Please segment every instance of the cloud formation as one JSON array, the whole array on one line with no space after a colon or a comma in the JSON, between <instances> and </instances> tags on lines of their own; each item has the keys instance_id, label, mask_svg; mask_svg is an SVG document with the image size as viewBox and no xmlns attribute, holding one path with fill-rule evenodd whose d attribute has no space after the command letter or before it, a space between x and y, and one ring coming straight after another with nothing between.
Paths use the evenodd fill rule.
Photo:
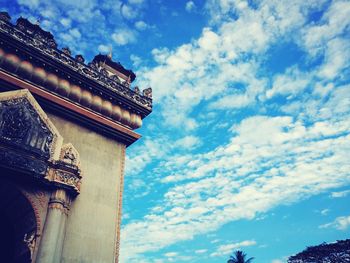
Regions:
<instances>
[{"instance_id":1,"label":"cloud formation","mask_svg":"<svg viewBox=\"0 0 350 263\"><path fill-rule=\"evenodd\" d=\"M350 216L340 216L342 217L337 217L333 222L321 225L320 228L335 228L339 230L346 230L350 225Z\"/></svg>"},{"instance_id":2,"label":"cloud formation","mask_svg":"<svg viewBox=\"0 0 350 263\"><path fill-rule=\"evenodd\" d=\"M152 23L143 16L146 6L159 6L165 16L168 10L158 1L135 0L99 2L95 0L63 2L59 1L49 2L40 0L18 1L20 8L12 17L24 16L36 21L39 17L42 27L53 32L60 45L68 45L74 53L83 53L91 57L97 53L93 49L106 54L111 46L120 54L125 54L137 69L138 83L141 87L152 86L155 104L154 111L146 122L147 135L128 151L126 170L126 193L128 202L143 203L149 201L142 211L127 210L122 231L122 262L148 262L143 255L158 251L160 257L150 256L149 262L174 262L189 261L214 255L220 257L243 245L253 246L260 241L249 237L223 242L218 239L212 241L212 249L200 245L190 253L181 255L171 246L220 229L226 224L234 221L252 219L280 205L288 205L325 192L333 198L341 198L350 194L344 187L350 185L348 155L350 148L350 87L349 83L350 61L350 5L348 1L307 1L299 0L287 1L271 0L261 1L207 0L202 11L197 1L188 1L180 7L188 17L200 14L209 21L198 33L197 37L175 47L154 46L150 55L154 60L147 64L147 58L132 54L136 44L142 47L148 39L147 30L157 31ZM325 228L347 229L349 218L344 216L320 227Z\"/></svg>"},{"instance_id":3,"label":"cloud formation","mask_svg":"<svg viewBox=\"0 0 350 263\"><path fill-rule=\"evenodd\" d=\"M199 38L171 50L164 48L154 49L153 54L158 65L141 69L141 83L149 83L155 89L155 99L159 104L163 127L171 127L178 132L173 138L165 136L159 141L156 137L150 145L161 145L159 155L153 153L153 147L129 155L129 162L134 163L142 156L142 169L149 167L153 177L146 177L156 185L162 182L163 196L156 206L138 220L125 224L122 231L123 249L123 261L130 262L137 261L138 256L218 229L227 223L241 219L250 219L277 206L290 204L350 183L348 173L350 166L346 156L349 149L350 86L344 81L350 65L348 58L350 54L345 33L350 29L344 25L350 21L348 14L349 2L332 2L317 21L310 22L311 14L326 6L325 2L313 1L293 1L282 3L278 1L264 1L254 6L242 1L208 1L206 7L211 16L211 26L204 28ZM271 51L279 42L292 43L300 50L300 57L293 61L280 72L266 73ZM180 154L173 145L182 140L190 142L193 135L203 142L197 149L188 144L186 149ZM342 23L335 12L341 6ZM148 237L146 242L139 240L139 236ZM215 138L217 131L221 131L221 138ZM168 140L175 143L160 143ZM308 63L315 63L311 68Z\"/></svg>"}]
</instances>

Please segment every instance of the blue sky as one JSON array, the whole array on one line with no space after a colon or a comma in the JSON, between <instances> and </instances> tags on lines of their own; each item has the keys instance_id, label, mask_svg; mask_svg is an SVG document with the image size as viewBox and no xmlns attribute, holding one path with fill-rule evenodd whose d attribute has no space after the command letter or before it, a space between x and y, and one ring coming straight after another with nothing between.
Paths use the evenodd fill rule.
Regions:
<instances>
[{"instance_id":1,"label":"blue sky","mask_svg":"<svg viewBox=\"0 0 350 263\"><path fill-rule=\"evenodd\" d=\"M40 19L42 27L54 33L60 47L69 46L74 54L82 53L89 62L97 52L106 53L111 45L114 59L135 71L138 77L136 83L142 88L153 87L154 112L144 120L144 126L138 130L144 137L127 150L125 190L123 208L121 262L225 262L235 249L242 249L258 263L284 263L287 257L303 250L307 246L349 238L350 220L350 163L349 159L350 145L350 1L296 0L240 1L236 0L178 1L142 0L70 1L19 0L11 2L1 0L3 10L9 11L14 20L21 15L34 21Z\"/></svg>"}]
</instances>

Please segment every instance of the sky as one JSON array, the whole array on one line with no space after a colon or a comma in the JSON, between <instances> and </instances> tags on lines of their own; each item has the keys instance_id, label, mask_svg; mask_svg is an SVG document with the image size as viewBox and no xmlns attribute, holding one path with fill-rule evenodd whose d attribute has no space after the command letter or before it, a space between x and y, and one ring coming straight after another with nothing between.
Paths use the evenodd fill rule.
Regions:
<instances>
[{"instance_id":1,"label":"sky","mask_svg":"<svg viewBox=\"0 0 350 263\"><path fill-rule=\"evenodd\" d=\"M298 0L264 0L258 1L220 0L194 1L172 0L73 0L67 1L23 0L1 1L1 9L9 12L13 22L20 16L39 21L41 26L54 34L60 48L68 46L74 55L82 53L88 62L99 52L106 54L112 47L114 60L135 71L137 78L135 82L141 89L151 86L153 90L153 112L144 120L143 127L137 130L143 137L127 149L120 259L122 263L208 262L213 263L226 262L234 250L242 249L258 263L280 263L308 246L349 238L350 224L350 40L350 1Z\"/></svg>"}]
</instances>

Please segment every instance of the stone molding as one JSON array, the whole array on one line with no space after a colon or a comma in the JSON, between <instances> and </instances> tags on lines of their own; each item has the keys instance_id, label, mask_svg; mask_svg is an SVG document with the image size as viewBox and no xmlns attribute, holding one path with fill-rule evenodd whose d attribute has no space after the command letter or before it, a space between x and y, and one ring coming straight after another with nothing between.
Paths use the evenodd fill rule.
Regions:
<instances>
[{"instance_id":1,"label":"stone molding","mask_svg":"<svg viewBox=\"0 0 350 263\"><path fill-rule=\"evenodd\" d=\"M50 198L48 205L48 208L51 209L57 209L61 211L63 213L67 215L68 215L71 203L71 199L67 194L65 190L61 189L56 189L58 190L53 191Z\"/></svg>"},{"instance_id":2,"label":"stone molding","mask_svg":"<svg viewBox=\"0 0 350 263\"><path fill-rule=\"evenodd\" d=\"M126 148L124 147L123 146L121 156L121 160L120 175L121 173L119 188L119 197L118 210L117 208L118 214L117 226L116 241L116 252L115 263L118 263L119 261L120 240L120 231L122 212L122 203L124 184L124 174L125 164Z\"/></svg>"},{"instance_id":3,"label":"stone molding","mask_svg":"<svg viewBox=\"0 0 350 263\"><path fill-rule=\"evenodd\" d=\"M114 121L132 129L136 129L142 126L142 118L141 113L136 113L124 108L114 100L110 98L106 98L102 96L102 93L97 93L90 89L84 88L80 85L73 84L71 80L60 77L57 73L52 73L41 67L36 67L29 61L20 59L20 57L15 54L7 52L0 48L0 68L12 74L15 74L35 84L68 100L87 108L91 111L95 112ZM149 89L145 89L146 93L150 92Z\"/></svg>"}]
</instances>

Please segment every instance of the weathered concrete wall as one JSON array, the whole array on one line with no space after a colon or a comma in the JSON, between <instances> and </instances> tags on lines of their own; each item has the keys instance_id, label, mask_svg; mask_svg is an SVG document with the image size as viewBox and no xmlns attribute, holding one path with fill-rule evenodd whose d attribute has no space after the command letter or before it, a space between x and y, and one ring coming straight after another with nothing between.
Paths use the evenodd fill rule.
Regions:
<instances>
[{"instance_id":1,"label":"weathered concrete wall","mask_svg":"<svg viewBox=\"0 0 350 263\"><path fill-rule=\"evenodd\" d=\"M64 143L71 142L80 154L82 174L83 176L82 181L81 192L73 202L71 208L68 218L61 262L72 263L76 262L83 263L113 263L116 253L115 249L118 214L119 190L124 154L124 146L116 141L105 137L93 131L87 129L75 123L49 113L49 118L54 124L64 139Z\"/></svg>"}]
</instances>

